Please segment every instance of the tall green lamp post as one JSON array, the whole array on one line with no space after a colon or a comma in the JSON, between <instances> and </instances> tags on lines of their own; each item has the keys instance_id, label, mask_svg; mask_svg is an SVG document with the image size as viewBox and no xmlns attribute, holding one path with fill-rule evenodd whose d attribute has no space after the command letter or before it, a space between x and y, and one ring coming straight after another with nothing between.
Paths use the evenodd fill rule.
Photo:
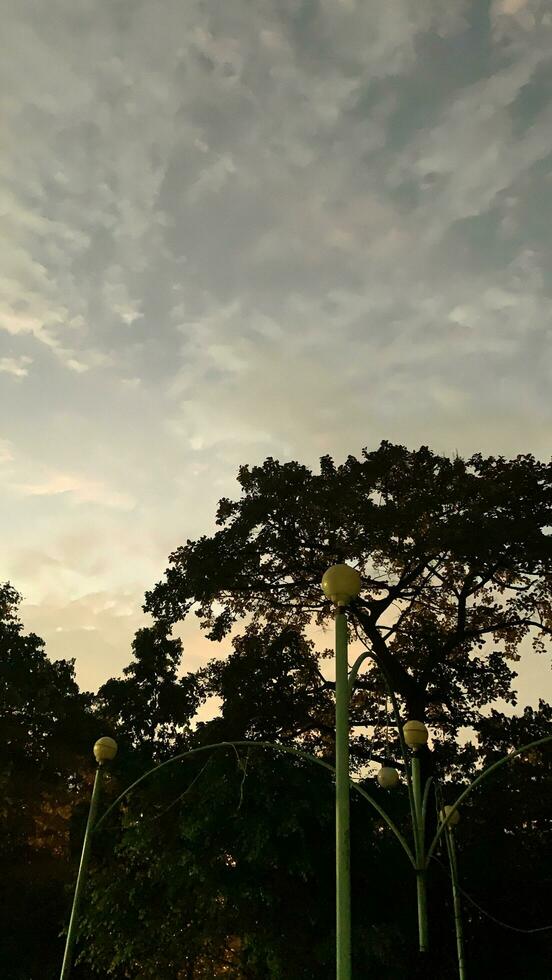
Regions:
<instances>
[{"instance_id":1,"label":"tall green lamp post","mask_svg":"<svg viewBox=\"0 0 552 980\"><path fill-rule=\"evenodd\" d=\"M77 929L78 914L88 866L89 862L92 834L96 820L101 789L103 770L106 763L114 759L117 753L117 745L114 739L104 736L95 743L93 749L94 755L98 764L95 776L78 872L72 906L66 941L60 980L68 980L71 969Z\"/></svg>"},{"instance_id":2,"label":"tall green lamp post","mask_svg":"<svg viewBox=\"0 0 552 980\"><path fill-rule=\"evenodd\" d=\"M349 675L347 649L348 645L346 608L352 599L358 597L362 586L360 573L346 564L338 564L328 569L321 580L324 593L335 605L335 652L336 660L335 705L336 746L335 750L336 766L336 980L351 980L351 913L350 890L350 822L349 725Z\"/></svg>"}]
</instances>

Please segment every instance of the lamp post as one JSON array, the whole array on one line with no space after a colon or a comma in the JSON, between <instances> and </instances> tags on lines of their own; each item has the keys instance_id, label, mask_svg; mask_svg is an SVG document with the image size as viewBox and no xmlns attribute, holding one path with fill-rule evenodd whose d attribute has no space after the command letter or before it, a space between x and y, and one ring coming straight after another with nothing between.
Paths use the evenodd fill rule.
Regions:
<instances>
[{"instance_id":1,"label":"lamp post","mask_svg":"<svg viewBox=\"0 0 552 980\"><path fill-rule=\"evenodd\" d=\"M421 953L427 952L428 944L428 929L426 883L425 837L425 809L422 795L420 759L418 753L421 748L427 744L428 732L423 722L416 720L409 720L403 727L403 734L406 745L412 750L411 773L413 800L414 845L415 849L419 939L419 949Z\"/></svg>"},{"instance_id":2,"label":"lamp post","mask_svg":"<svg viewBox=\"0 0 552 980\"><path fill-rule=\"evenodd\" d=\"M454 828L460 822L460 812L449 805L445 805L439 814L441 823L446 822L445 837L449 862L453 902L459 976L459 980L466 980L466 966L460 893Z\"/></svg>"},{"instance_id":3,"label":"lamp post","mask_svg":"<svg viewBox=\"0 0 552 980\"><path fill-rule=\"evenodd\" d=\"M117 753L117 745L114 739L104 736L94 744L93 753L98 764L95 776L90 805L77 877L66 941L60 980L68 980L70 974L73 954L77 931L78 912L90 856L91 838L97 814L101 787L103 768L106 763L114 759Z\"/></svg>"},{"instance_id":4,"label":"lamp post","mask_svg":"<svg viewBox=\"0 0 552 980\"><path fill-rule=\"evenodd\" d=\"M358 596L361 590L361 576L356 570L345 564L338 564L328 569L321 580L324 593L335 605L335 645L336 667L335 696L336 758L336 980L351 980L351 920L350 897L350 869L349 730L349 676L347 650L347 625L346 608L352 599Z\"/></svg>"}]
</instances>

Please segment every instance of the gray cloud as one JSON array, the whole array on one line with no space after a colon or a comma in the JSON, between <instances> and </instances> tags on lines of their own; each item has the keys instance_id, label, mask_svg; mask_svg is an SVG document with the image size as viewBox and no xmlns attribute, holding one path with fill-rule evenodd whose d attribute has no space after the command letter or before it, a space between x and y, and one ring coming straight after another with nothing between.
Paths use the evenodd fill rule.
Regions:
<instances>
[{"instance_id":1,"label":"gray cloud","mask_svg":"<svg viewBox=\"0 0 552 980\"><path fill-rule=\"evenodd\" d=\"M550 273L552 17L546 3L529 0L436 4L431 0L375 5L350 0L219 2L57 0L42 12L29 0L12 4L3 22L2 105L7 148L0 162L0 203L8 235L0 280L0 455L8 572L27 595L33 626L43 621L56 653L70 649L69 625L90 624L80 657L86 671L95 649L106 670L114 649L128 643L138 618L96 613L89 622L86 596L130 593L137 610L140 595L160 574L167 552L181 540L210 528L217 497L233 492L237 465L271 454L314 461L327 450L339 457L386 438L438 449L550 455ZM92 524L94 536L69 547Z\"/></svg>"}]
</instances>

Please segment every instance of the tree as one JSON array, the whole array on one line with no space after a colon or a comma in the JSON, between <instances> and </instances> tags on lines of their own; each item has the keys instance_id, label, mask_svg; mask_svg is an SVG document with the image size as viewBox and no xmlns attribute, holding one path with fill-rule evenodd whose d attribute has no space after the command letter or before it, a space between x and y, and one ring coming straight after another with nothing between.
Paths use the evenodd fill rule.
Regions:
<instances>
[{"instance_id":1,"label":"tree","mask_svg":"<svg viewBox=\"0 0 552 980\"><path fill-rule=\"evenodd\" d=\"M164 769L138 788L112 816L97 848L82 937L83 956L104 976L177 980L201 980L228 975L240 980L323 980L334 976L334 792L331 774L311 764L264 749L227 748L192 757ZM276 631L267 626L261 635L247 632L233 640L231 653L197 672L197 683L204 693L219 700L220 712L188 733L189 748L240 739L273 740L289 747L299 741L316 754L331 756L331 695L320 672L313 646L295 630ZM403 977L404 949L416 930L407 891L398 901L394 895L396 875L405 873L404 859L387 837L380 834L378 822L363 800L352 800L355 856L354 886L358 910L356 955L359 975ZM383 861L389 870L376 895L367 885ZM394 901L396 922L389 924L386 910Z\"/></svg>"},{"instance_id":2,"label":"tree","mask_svg":"<svg viewBox=\"0 0 552 980\"><path fill-rule=\"evenodd\" d=\"M179 679L177 672L183 655L181 640L169 638L163 630L156 627L138 629L132 644L133 660L123 671L123 678L111 678L100 688L96 697L96 706L101 716L109 721L118 738L122 738L128 747L153 759L176 752L179 744L185 736L190 719L194 716L202 698L194 677L189 674Z\"/></svg>"},{"instance_id":3,"label":"tree","mask_svg":"<svg viewBox=\"0 0 552 980\"><path fill-rule=\"evenodd\" d=\"M379 448L337 466L329 456L322 457L319 474L296 462L282 464L269 457L262 466L239 468L240 499L219 501L216 534L189 541L171 555L165 577L146 597L145 609L167 630L194 611L209 638L220 641L245 620L249 635L267 628L300 630L328 624L334 612L320 592L320 581L327 566L345 560L360 569L365 589L349 610L350 633L371 652L374 666L363 674L352 707L353 725L374 727L376 736L364 745L366 759L385 751L383 703L387 681L397 694L405 716L424 720L430 725L438 761L457 764L456 738L461 727L477 727L497 697L515 705L513 664L519 659L521 643L530 637L536 654L545 654L552 631L552 518L552 466L523 454L512 460L476 454L467 460L440 457L423 446L416 452L383 441ZM423 752L424 776L435 768L431 751ZM355 739L356 762L361 761L362 739Z\"/></svg>"},{"instance_id":4,"label":"tree","mask_svg":"<svg viewBox=\"0 0 552 980\"><path fill-rule=\"evenodd\" d=\"M218 741L217 730L223 731L225 739L267 740L290 745L299 739L312 752L328 752L333 744L334 725L332 700L319 666L319 659L312 642L308 641L295 628L286 628L279 632L267 625L261 631L253 630L234 638L232 652L224 660L213 660L196 675L205 696L221 699L220 717L199 725L202 741L206 735L214 742Z\"/></svg>"},{"instance_id":5,"label":"tree","mask_svg":"<svg viewBox=\"0 0 552 980\"><path fill-rule=\"evenodd\" d=\"M166 768L132 794L102 832L86 913L82 949L101 976L198 980L228 975L240 980L323 980L334 976L334 791L331 777L310 764L259 749L225 749L192 757ZM545 867L550 845L551 751L519 760L479 791L463 809L458 835L462 884L484 909L509 924L545 925L552 895L544 870L536 882L527 867ZM272 739L289 746L311 739L310 750L322 757L331 758L332 742L325 730L330 692L318 672L313 647L289 627L277 635L267 626L262 636L247 631L233 640L231 653L197 672L197 684L219 700L219 712L188 733L191 748L233 739ZM355 975L392 980L411 976L416 937L414 878L402 852L367 804L352 794L352 830ZM549 732L552 709L543 704L511 719L495 711L478 723L479 743L460 746L450 737L438 743L436 751L446 801L454 799L482 764L487 765L516 745ZM523 975L535 980L545 974L550 954L550 933L525 936L506 931L466 902L465 920L471 977L484 977L492 969L507 978ZM430 929L435 971L425 975L455 978L454 936L445 850L437 852L430 881ZM404 788L393 795L380 790L372 776L364 783L408 833L407 795Z\"/></svg>"},{"instance_id":6,"label":"tree","mask_svg":"<svg viewBox=\"0 0 552 980\"><path fill-rule=\"evenodd\" d=\"M47 658L42 640L33 633L25 634L17 613L21 597L11 585L5 584L0 587L0 852L2 866L0 905L3 909L0 953L4 974L12 980L27 980L32 976L55 977L63 951L59 935L66 908L65 886L71 879L72 814L80 798L88 795L92 768L90 748L97 735L96 723L89 711L89 698L79 692L74 676L73 662L62 660L52 662Z\"/></svg>"},{"instance_id":7,"label":"tree","mask_svg":"<svg viewBox=\"0 0 552 980\"><path fill-rule=\"evenodd\" d=\"M364 593L350 605L350 633L368 647L378 670L363 680L367 690L382 689L381 675L384 671L410 717L426 720L445 734L455 735L461 726L476 724L482 709L498 697L514 702L512 661L518 660L521 641L531 634L535 651L542 652L552 632L552 539L548 534L552 520L552 466L521 455L512 460L476 454L466 461L438 456L423 446L417 452L383 441L378 449L337 466L329 456L322 457L319 474L296 462L282 464L269 457L262 466L241 466L238 477L242 493L240 500L221 499L217 513L218 532L190 541L171 554L165 579L146 595L145 609L166 629L186 618L193 608L209 638L221 641L246 616L253 627L269 623L305 629L310 623L327 624L333 611L321 594L320 581L327 566L345 560L355 565L363 575Z\"/></svg>"},{"instance_id":8,"label":"tree","mask_svg":"<svg viewBox=\"0 0 552 980\"><path fill-rule=\"evenodd\" d=\"M95 734L115 733L121 747L103 802L156 761L177 752L231 739L266 739L306 748L324 760L333 755L333 684L325 677L324 656L307 637L311 625L329 625L333 612L319 588L326 566L345 559L360 569L366 589L350 609L350 633L371 651L374 666L362 674L353 703L353 765L404 830L408 817L406 792L386 796L362 766L397 750L395 740L386 748L385 673L397 692L404 715L426 719L433 736L432 764L450 802L479 768L517 744L550 731L552 709L546 703L510 718L496 711L498 697L515 704L514 669L522 641L531 635L536 655L545 655L551 628L551 467L528 456L447 460L422 447L417 453L383 442L379 449L338 466L326 456L317 475L299 464L267 460L262 467L240 468L241 499L219 502L217 533L189 542L172 555L166 577L145 598L155 626L136 635L130 667L103 686L93 703ZM95 841L77 968L119 980L200 980L225 975L241 980L324 980L334 974L333 785L323 769L265 750L222 750L192 757L162 769L112 812ZM507 766L465 805L458 834L462 885L480 906L505 923L545 926L552 896L544 871L550 846L551 755L542 751ZM64 769L56 755L45 755L54 804L74 808L81 786L89 787L90 712L71 681L72 665L48 664L39 638L24 637L16 616L17 593L0 589L0 650L8 665L5 700L8 714L26 719L14 742L29 749L28 813L44 812L42 769L34 768L42 732L64 733L61 745L75 744L73 720L82 738L81 776L69 753ZM354 973L390 980L411 976L415 940L414 878L402 852L363 799L352 799ZM550 932L526 936L504 929L472 905L466 911L471 976L543 977L550 961ZM441 849L430 877L430 927L436 977L456 976L448 883ZM195 609L208 636L224 644L224 656L193 674L182 674L182 647L169 631ZM20 959L5 945L15 980L46 973L44 945L37 944ZM199 721L198 710L206 698L217 698L218 715ZM478 740L460 745L459 727L472 727ZM28 887L18 912L23 923L31 903ZM36 663L37 688L26 675L24 663ZM30 836L17 845L34 860ZM57 926L64 920L56 891Z\"/></svg>"}]
</instances>

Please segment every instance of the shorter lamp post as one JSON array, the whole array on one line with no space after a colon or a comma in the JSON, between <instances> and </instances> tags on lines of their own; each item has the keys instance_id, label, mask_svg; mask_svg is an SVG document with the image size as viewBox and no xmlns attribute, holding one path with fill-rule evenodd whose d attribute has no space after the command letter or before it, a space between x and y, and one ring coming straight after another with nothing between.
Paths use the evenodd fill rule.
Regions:
<instances>
[{"instance_id":1,"label":"shorter lamp post","mask_svg":"<svg viewBox=\"0 0 552 980\"><path fill-rule=\"evenodd\" d=\"M466 967L461 904L454 828L460 822L460 812L449 805L444 805L439 815L441 823L445 823L445 838L449 862L453 902L459 976L459 980L466 980Z\"/></svg>"},{"instance_id":2,"label":"shorter lamp post","mask_svg":"<svg viewBox=\"0 0 552 980\"><path fill-rule=\"evenodd\" d=\"M106 763L114 759L117 753L117 745L114 739L104 736L94 744L93 752L98 765L95 776L78 872L77 877L66 941L60 980L69 980L77 931L78 913L89 861L92 834L97 815L101 787L103 768Z\"/></svg>"},{"instance_id":3,"label":"shorter lamp post","mask_svg":"<svg viewBox=\"0 0 552 980\"><path fill-rule=\"evenodd\" d=\"M429 789L431 784L431 778L427 780L422 793L421 765L418 753L427 743L428 732L424 722L411 718L402 727L397 699L388 675L379 664L392 702L405 769L406 782L409 798L414 846L414 855L410 851L409 856L416 874L419 947L420 953L426 953L428 948L428 926L426 880L428 861L425 851L425 823ZM399 783L399 774L386 760L376 775L379 785L385 789L392 789ZM364 660L372 655L367 651L363 651L356 660L349 675L349 693L352 694L359 670ZM412 750L412 754L409 773L408 748ZM392 827L397 838L399 838L396 828Z\"/></svg>"},{"instance_id":4,"label":"shorter lamp post","mask_svg":"<svg viewBox=\"0 0 552 980\"><path fill-rule=\"evenodd\" d=\"M350 797L349 748L349 680L346 606L361 592L361 578L359 572L345 564L338 564L328 569L321 580L324 593L335 605L335 654L336 658L335 709L336 743L335 749L336 767L336 980L351 980L351 919L350 896Z\"/></svg>"},{"instance_id":5,"label":"shorter lamp post","mask_svg":"<svg viewBox=\"0 0 552 980\"><path fill-rule=\"evenodd\" d=\"M403 727L403 734L406 745L412 750L411 775L413 802L414 846L416 861L417 898L418 910L419 946L420 952L425 953L428 947L428 928L426 882L425 837L425 816L427 793L422 794L421 779L421 768L419 750L426 745L428 738L428 731L423 722L416 720L409 720Z\"/></svg>"}]
</instances>

